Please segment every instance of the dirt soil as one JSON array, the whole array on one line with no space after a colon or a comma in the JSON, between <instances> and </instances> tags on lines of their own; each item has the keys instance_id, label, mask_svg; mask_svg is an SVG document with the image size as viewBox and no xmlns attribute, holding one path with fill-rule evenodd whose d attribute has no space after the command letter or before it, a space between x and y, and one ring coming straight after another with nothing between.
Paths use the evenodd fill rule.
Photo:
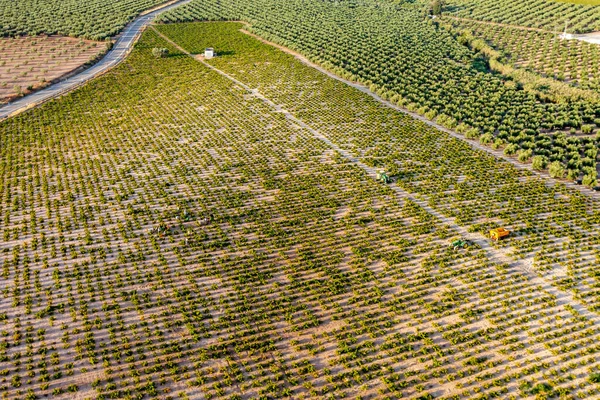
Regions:
<instances>
[{"instance_id":1,"label":"dirt soil","mask_svg":"<svg viewBox=\"0 0 600 400\"><path fill-rule=\"evenodd\" d=\"M51 82L67 75L82 67L86 63L94 60L106 52L107 48L104 42L100 42L57 36L40 36L36 37L0 38L0 104L5 103L19 96L48 85Z\"/></svg>"}]
</instances>

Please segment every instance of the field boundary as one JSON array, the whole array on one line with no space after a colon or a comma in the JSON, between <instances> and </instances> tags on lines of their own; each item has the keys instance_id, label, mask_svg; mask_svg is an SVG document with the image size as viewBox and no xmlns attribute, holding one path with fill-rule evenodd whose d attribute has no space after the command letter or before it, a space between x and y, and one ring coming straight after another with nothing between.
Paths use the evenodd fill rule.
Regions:
<instances>
[{"instance_id":1,"label":"field boundary","mask_svg":"<svg viewBox=\"0 0 600 400\"><path fill-rule=\"evenodd\" d=\"M190 2L192 0L173 0L141 13L121 31L116 42L110 50L106 52L102 58L92 66L67 78L47 86L40 90L27 95L15 101L0 106L0 122L29 110L61 96L80 87L89 81L102 75L118 65L129 55L141 34L157 15L171 9Z\"/></svg>"},{"instance_id":2,"label":"field boundary","mask_svg":"<svg viewBox=\"0 0 600 400\"><path fill-rule=\"evenodd\" d=\"M369 95L377 101L387 106L403 113L428 125L444 132L468 144L473 148L479 150L484 151L496 157L511 163L515 167L520 170L526 170L543 179L547 186L551 187L558 183L563 183L568 187L577 190L585 195L596 199L600 199L600 193L596 192L589 188L575 184L569 181L552 178L545 172L534 170L530 164L524 164L500 151L481 144L474 140L469 140L462 135L422 116L399 106L389 101L382 98L367 87L359 83L348 80L311 61L305 56L284 46L269 41L244 29L240 29L241 32L254 38L264 43L272 46L293 56L306 65L316 69L334 79L353 87L362 92Z\"/></svg>"}]
</instances>

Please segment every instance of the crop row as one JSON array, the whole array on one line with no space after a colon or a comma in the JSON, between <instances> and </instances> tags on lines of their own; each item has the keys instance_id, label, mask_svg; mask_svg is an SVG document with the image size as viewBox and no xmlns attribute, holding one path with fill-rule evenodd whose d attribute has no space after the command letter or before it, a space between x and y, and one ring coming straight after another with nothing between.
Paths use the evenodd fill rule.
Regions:
<instances>
[{"instance_id":1,"label":"crop row","mask_svg":"<svg viewBox=\"0 0 600 400\"><path fill-rule=\"evenodd\" d=\"M570 3L566 1L556 1L534 0L523 1L511 0L452 0L447 2L446 11L457 16L476 20L546 29L548 31L562 30L568 22L569 32L580 33L600 30L599 20L600 16L600 8L590 5Z\"/></svg>"},{"instance_id":2,"label":"crop row","mask_svg":"<svg viewBox=\"0 0 600 400\"><path fill-rule=\"evenodd\" d=\"M506 149L507 154L516 155L522 162L532 162L537 155L536 167L543 169L556 161L563 167L562 175L572 177L587 175L586 182L592 186L596 183L596 155L587 155L588 146L596 146L597 138L589 134L588 126L600 116L600 109L596 102L581 100L556 103L546 100L537 92L523 89L517 81L487 71L486 60L459 42L455 36L423 17L417 5L395 5L376 2L336 3L266 0L243 2L226 0L193 2L164 14L162 21L219 19L242 20L250 23L252 32L304 54L313 61L350 80L361 82L386 99L448 127L493 147ZM565 145L566 140L578 150L571 152ZM580 133L587 132L583 137L570 132Z\"/></svg>"},{"instance_id":3,"label":"crop row","mask_svg":"<svg viewBox=\"0 0 600 400\"><path fill-rule=\"evenodd\" d=\"M71 36L97 40L104 39L116 35L130 21L141 12L163 2L162 0L127 0L123 1L109 0L90 0L86 1L76 0L47 1L27 0L14 1L10 0L0 0L0 36L21 36L25 35L34 36L42 34Z\"/></svg>"},{"instance_id":4,"label":"crop row","mask_svg":"<svg viewBox=\"0 0 600 400\"><path fill-rule=\"evenodd\" d=\"M593 267L600 256L598 237L600 214L597 202L568 191L560 185L549 187L539 180L530 178L501 163L479 154L464 158L467 146L452 139L445 140L435 133L370 103L362 94L306 68L267 47L253 47L246 52L231 43L243 43L249 39L233 33L236 29L232 25L229 34L237 39L228 38L222 28L217 35L212 24L162 25L161 30L188 46L189 51L211 44L244 56L231 59L227 56L215 59L211 63L265 94L282 107L311 122L311 126L326 131L335 142L359 156L369 165L384 167L398 178L397 184L412 192L427 196L428 203L471 231L484 233L491 227L501 225L511 226L515 233L505 246L511 250L514 257L521 258L531 273L537 274L553 284L557 289L568 292L592 310L597 310L596 277ZM406 125L411 125L412 134L405 136L403 130ZM290 85L292 79L299 83Z\"/></svg>"},{"instance_id":5,"label":"crop row","mask_svg":"<svg viewBox=\"0 0 600 400\"><path fill-rule=\"evenodd\" d=\"M284 108L301 118L309 119L312 126L327 131L337 144L363 158L364 162L375 167L384 167L399 177L397 184L412 192L427 196L429 204L473 232L485 232L488 228L498 225L509 225L517 234L506 243L513 248L514 256L531 260L533 269L557 282L557 286L568 289L595 308L595 276L592 266L598 256L598 226L600 219L598 203L585 196L568 191L560 184L549 186L505 164L477 153L465 153L469 146L413 123L406 117L390 112L383 106L375 106L356 90L331 80L267 46L247 46L251 51L242 50L249 38L235 32L236 24L230 25L229 30L220 29L217 34L210 29L218 25L206 24L161 25L160 30L176 38L183 44L195 42L199 48L210 43L218 43L225 32L236 39L223 42L223 46L235 54L244 54L244 59L223 57L210 62L252 87L255 87ZM403 138L403 125L411 125L412 134ZM368 114L358 108L357 103L369 109ZM565 275L573 282L565 285ZM203 33L201 40L197 39L200 28ZM234 47L233 42L241 44L240 48ZM290 86L291 79L299 83Z\"/></svg>"},{"instance_id":6,"label":"crop row","mask_svg":"<svg viewBox=\"0 0 600 400\"><path fill-rule=\"evenodd\" d=\"M112 72L69 95L0 124L3 145L0 151L0 287L0 393L4 398L79 397L114 398L240 398L281 397L308 398L478 398L526 396L542 393L584 398L599 396L595 378L598 331L596 321L563 302L564 290L532 280L529 274L489 259L487 252L476 247L458 253L447 247L456 232L410 198L420 197L445 214L467 208L462 224L503 222L521 215L528 219L550 212L557 216L547 226L560 222L574 231L555 230L552 239L567 241L571 233L586 245L600 222L581 215L599 210L596 204L560 186L546 188L542 182L388 108L366 96L237 31L239 24L190 24L158 27L178 43L204 48L210 42L223 55L210 62L261 93L368 164L387 167L397 180L391 187L379 185L359 167L273 107L168 45L149 29L129 58ZM501 246L521 249L542 235L512 220L517 235ZM155 59L152 48L168 48L172 56ZM510 198L497 203L488 198L493 193Z\"/></svg>"},{"instance_id":7,"label":"crop row","mask_svg":"<svg viewBox=\"0 0 600 400\"><path fill-rule=\"evenodd\" d=\"M588 89L599 90L599 77L598 72L600 67L598 46L593 44L577 40L561 40L557 34L549 32L529 31L515 28L470 21L459 21L455 20L451 22L455 27L471 31L475 36L484 40L503 53L516 67L529 69L541 75L567 82Z\"/></svg>"}]
</instances>

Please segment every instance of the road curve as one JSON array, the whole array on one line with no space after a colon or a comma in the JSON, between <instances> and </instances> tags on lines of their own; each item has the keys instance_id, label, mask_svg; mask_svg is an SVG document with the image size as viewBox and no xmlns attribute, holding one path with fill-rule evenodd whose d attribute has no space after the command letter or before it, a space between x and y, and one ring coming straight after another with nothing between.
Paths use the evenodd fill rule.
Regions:
<instances>
[{"instance_id":1,"label":"road curve","mask_svg":"<svg viewBox=\"0 0 600 400\"><path fill-rule=\"evenodd\" d=\"M181 0L176 2L163 5L158 7L147 13L143 13L130 23L126 27L110 51L98 62L91 67L79 73L19 99L0 107L0 121L4 120L59 96L78 87L112 68L124 60L132 48L141 32L158 14L179 6L190 2L192 0Z\"/></svg>"}]
</instances>

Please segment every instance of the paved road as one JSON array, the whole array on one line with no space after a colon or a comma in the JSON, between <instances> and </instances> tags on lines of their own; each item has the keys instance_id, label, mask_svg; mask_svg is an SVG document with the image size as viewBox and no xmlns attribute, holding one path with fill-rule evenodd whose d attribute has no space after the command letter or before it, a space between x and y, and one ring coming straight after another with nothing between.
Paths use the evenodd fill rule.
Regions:
<instances>
[{"instance_id":1,"label":"paved road","mask_svg":"<svg viewBox=\"0 0 600 400\"><path fill-rule=\"evenodd\" d=\"M51 85L43 89L0 107L0 121L24 111L67 92L94 78L120 63L127 55L132 48L141 32L158 14L189 2L192 0L182 0L171 4L165 5L148 13L141 15L129 24L122 33L113 47L100 61L93 66L69 78Z\"/></svg>"}]
</instances>

